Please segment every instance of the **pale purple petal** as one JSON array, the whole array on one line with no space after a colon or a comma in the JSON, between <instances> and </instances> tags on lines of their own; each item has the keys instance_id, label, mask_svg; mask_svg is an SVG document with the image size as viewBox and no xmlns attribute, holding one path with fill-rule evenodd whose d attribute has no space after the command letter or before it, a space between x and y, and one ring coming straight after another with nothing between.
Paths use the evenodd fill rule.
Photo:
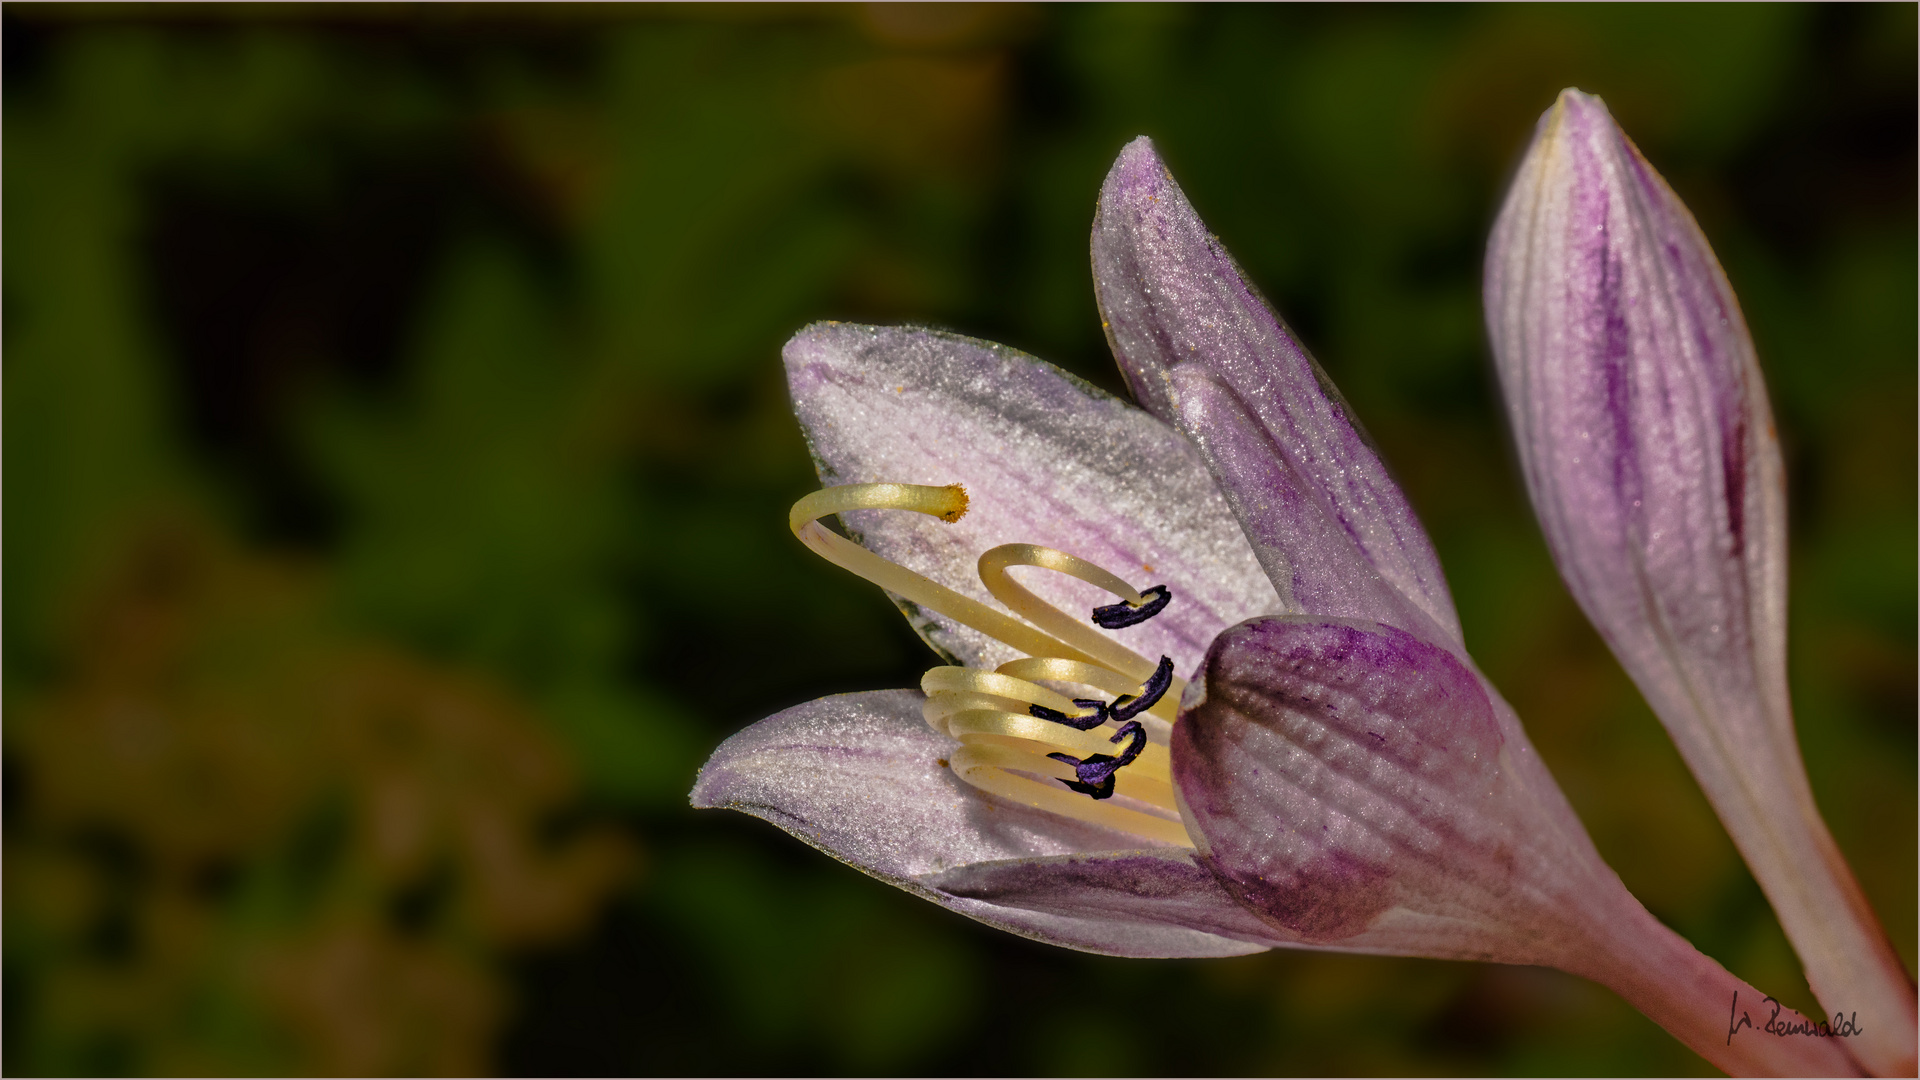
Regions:
<instances>
[{"instance_id":1,"label":"pale purple petal","mask_svg":"<svg viewBox=\"0 0 1920 1080\"><path fill-rule=\"evenodd\" d=\"M1539 940L1566 933L1551 897L1572 891L1597 872L1598 860L1568 852L1508 756L1509 733L1478 678L1449 651L1393 628L1361 621L1296 618L1251 620L1222 634L1183 707L1173 744L1175 777L1201 859L1234 894L1289 940L1354 949L1539 963L1553 955Z\"/></svg>"},{"instance_id":2,"label":"pale purple petal","mask_svg":"<svg viewBox=\"0 0 1920 1080\"><path fill-rule=\"evenodd\" d=\"M1485 297L1490 333L1530 493L1562 577L1667 727L1773 904L1822 1001L1832 1008L1876 1010L1863 1049L1910 1071L1914 1054L1912 990L1814 808L1795 737L1785 679L1785 499L1781 461L1761 372L1733 291L1690 213L1618 128L1600 100L1569 90L1543 119L1489 243Z\"/></svg>"},{"instance_id":3,"label":"pale purple petal","mask_svg":"<svg viewBox=\"0 0 1920 1080\"><path fill-rule=\"evenodd\" d=\"M728 807L758 816L868 874L981 921L1037 939L1089 951L1138 956L1236 955L1264 947L1167 920L1179 912L1146 901L1134 912L1090 905L1080 912L997 904L990 897L953 895L937 885L942 875L973 864L1138 849L1140 840L993 797L958 780L942 762L958 744L928 728L921 715L922 695L910 690L835 695L786 710L733 736L717 749L702 770L690 797L694 807Z\"/></svg>"},{"instance_id":4,"label":"pale purple petal","mask_svg":"<svg viewBox=\"0 0 1920 1080\"><path fill-rule=\"evenodd\" d=\"M1223 487L1254 485L1237 500L1244 507L1268 499L1275 485L1303 499L1294 516L1304 529L1261 552L1278 589L1300 597L1340 587L1320 577L1358 559L1457 642L1458 619L1435 555L1412 510L1318 366L1207 230L1144 136L1125 147L1103 186L1091 242L1096 291L1116 359L1143 406L1199 440L1201 432L1179 413L1166 376L1180 368L1198 368L1217 382L1270 440L1275 463L1264 471L1209 459ZM1398 604L1349 613L1398 623ZM1240 520L1260 547L1260 525L1243 512ZM1335 557L1334 548L1350 548L1357 556Z\"/></svg>"},{"instance_id":5,"label":"pale purple petal","mask_svg":"<svg viewBox=\"0 0 1920 1080\"><path fill-rule=\"evenodd\" d=\"M973 864L925 879L926 883L954 895L991 902L996 905L1077 918L1179 926L1251 943L1248 952L1283 943L1259 917L1233 899L1210 871L1198 866L1189 850L1151 850Z\"/></svg>"},{"instance_id":6,"label":"pale purple petal","mask_svg":"<svg viewBox=\"0 0 1920 1080\"><path fill-rule=\"evenodd\" d=\"M1193 445L1166 424L1050 365L1012 349L936 331L821 323L797 333L784 351L796 411L825 485L877 481L966 486L971 500L966 517L951 525L912 512L851 512L849 526L871 550L967 595L994 604L976 577L977 556L995 545L1018 542L1055 547L1100 565L1140 588L1166 582L1176 598L1162 615L1116 636L1146 657L1172 656L1180 673L1191 671L1218 630L1253 615L1280 610L1280 603ZM1012 649L937 615L915 611L916 628L936 647L969 666L994 666L1018 655ZM1114 598L1078 581L1042 571L1019 571L1022 582L1066 611L1081 616Z\"/></svg>"},{"instance_id":7,"label":"pale purple petal","mask_svg":"<svg viewBox=\"0 0 1920 1080\"><path fill-rule=\"evenodd\" d=\"M1345 535L1324 531L1321 501L1288 462L1267 431L1231 389L1198 365L1182 365L1169 372L1165 380L1181 423L1203 452L1270 578L1290 587L1289 610L1331 616L1364 618L1391 624L1458 648L1457 629L1436 626L1424 610L1393 586Z\"/></svg>"},{"instance_id":8,"label":"pale purple petal","mask_svg":"<svg viewBox=\"0 0 1920 1080\"><path fill-rule=\"evenodd\" d=\"M963 898L936 892L930 897L943 906L991 926L1041 942L1092 953L1133 958L1188 958L1238 956L1267 950L1271 944L1255 944L1230 937L1167 923L1153 923L1131 918L1081 917Z\"/></svg>"},{"instance_id":9,"label":"pale purple petal","mask_svg":"<svg viewBox=\"0 0 1920 1080\"><path fill-rule=\"evenodd\" d=\"M959 780L942 762L959 744L929 728L922 716L923 695L909 689L834 695L793 707L742 730L720 745L702 769L691 795L695 807L726 807L762 816L818 848L888 881L911 879L976 862L1136 847L1139 840L993 798Z\"/></svg>"}]
</instances>

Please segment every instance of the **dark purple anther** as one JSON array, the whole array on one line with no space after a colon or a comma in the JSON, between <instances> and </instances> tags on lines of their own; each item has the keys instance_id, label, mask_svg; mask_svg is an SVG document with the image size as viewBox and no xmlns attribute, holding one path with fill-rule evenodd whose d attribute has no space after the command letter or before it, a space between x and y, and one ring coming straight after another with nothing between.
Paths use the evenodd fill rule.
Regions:
<instances>
[{"instance_id":1,"label":"dark purple anther","mask_svg":"<svg viewBox=\"0 0 1920 1080\"><path fill-rule=\"evenodd\" d=\"M1028 707L1030 714L1038 718L1065 725L1083 731L1092 730L1110 719L1118 721L1131 721L1134 716L1154 706L1171 686L1173 674L1173 663L1169 657L1163 656L1155 671L1143 685L1139 695L1123 695L1111 704L1095 699L1074 699L1074 705L1095 711L1089 715L1076 718L1034 703Z\"/></svg>"},{"instance_id":2,"label":"dark purple anther","mask_svg":"<svg viewBox=\"0 0 1920 1080\"><path fill-rule=\"evenodd\" d=\"M1173 661L1168 657L1163 655L1155 671L1144 684L1140 694L1124 696L1116 700L1110 708L1110 715L1114 720L1129 721L1141 712L1153 707L1171 686L1173 675Z\"/></svg>"},{"instance_id":3,"label":"dark purple anther","mask_svg":"<svg viewBox=\"0 0 1920 1080\"><path fill-rule=\"evenodd\" d=\"M1082 708L1095 710L1091 715L1077 717L1071 717L1061 712L1036 704L1029 705L1029 713L1038 718L1061 724L1083 731L1090 730L1105 723L1109 717L1107 703L1096 699L1075 699L1074 704Z\"/></svg>"},{"instance_id":4,"label":"dark purple anther","mask_svg":"<svg viewBox=\"0 0 1920 1080\"><path fill-rule=\"evenodd\" d=\"M1119 769L1133 761L1144 749L1148 741L1142 726L1138 721L1129 721L1117 730L1110 741L1117 743L1124 738L1132 737L1129 746L1118 757L1102 754L1094 754L1080 760L1064 753L1051 753L1048 757L1074 767L1077 780L1062 780L1069 788L1098 800L1110 798L1114 793L1115 775Z\"/></svg>"},{"instance_id":5,"label":"dark purple anther","mask_svg":"<svg viewBox=\"0 0 1920 1080\"><path fill-rule=\"evenodd\" d=\"M1140 595L1147 601L1137 608L1125 601L1092 609L1092 621L1103 629L1119 629L1133 626L1152 618L1166 608L1171 599L1171 592L1164 583L1142 591Z\"/></svg>"}]
</instances>

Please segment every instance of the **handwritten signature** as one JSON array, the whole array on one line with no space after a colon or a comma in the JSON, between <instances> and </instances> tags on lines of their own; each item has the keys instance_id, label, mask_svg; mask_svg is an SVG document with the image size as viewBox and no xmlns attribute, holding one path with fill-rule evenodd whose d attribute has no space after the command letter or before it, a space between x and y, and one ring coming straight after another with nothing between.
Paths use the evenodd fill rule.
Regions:
<instances>
[{"instance_id":1,"label":"handwritten signature","mask_svg":"<svg viewBox=\"0 0 1920 1080\"><path fill-rule=\"evenodd\" d=\"M1780 1017L1783 1007L1779 1001L1771 996L1762 997L1762 1004L1772 1004L1772 1013L1758 1030L1777 1036L1799 1035L1818 1038L1844 1038L1859 1035L1864 1030L1857 1024L1857 1013L1835 1013L1831 1022L1811 1022L1795 1015L1783 1021ZM1729 1020L1728 1046L1736 1032L1743 1028L1752 1028L1753 1024L1749 1014L1738 1009L1738 991L1735 990Z\"/></svg>"}]
</instances>

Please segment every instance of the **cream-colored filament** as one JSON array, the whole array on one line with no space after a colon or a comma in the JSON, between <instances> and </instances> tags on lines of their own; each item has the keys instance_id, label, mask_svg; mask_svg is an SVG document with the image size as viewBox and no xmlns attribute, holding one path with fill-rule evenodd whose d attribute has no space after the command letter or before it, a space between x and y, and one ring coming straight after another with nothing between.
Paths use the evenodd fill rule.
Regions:
<instances>
[{"instance_id":1,"label":"cream-colored filament","mask_svg":"<svg viewBox=\"0 0 1920 1080\"><path fill-rule=\"evenodd\" d=\"M1137 716L1150 740L1142 754L1115 773L1114 797L1097 801L1057 782L1076 778L1073 767L1045 756L1056 751L1083 759L1095 753L1117 755L1126 742L1112 743L1113 723L1084 732L1030 715L1027 706L1036 705L1073 717L1090 715L1044 682L1084 686L1112 696L1137 695L1156 665L1083 621L1066 614L1012 579L1010 567L1033 566L1075 576L1137 607L1145 602L1139 592L1109 571L1064 552L1029 544L1001 545L980 556L978 574L990 594L1027 621L1016 619L877 555L820 525L818 518L855 509L908 510L954 522L967 512L967 494L959 485L856 484L825 488L795 502L789 524L798 538L818 554L911 603L938 612L1027 654L991 672L952 666L935 667L922 679L927 723L962 744L948 759L952 771L966 782L998 796L1161 843L1192 846L1174 801L1167 745L1184 683L1179 679L1148 712Z\"/></svg>"}]
</instances>

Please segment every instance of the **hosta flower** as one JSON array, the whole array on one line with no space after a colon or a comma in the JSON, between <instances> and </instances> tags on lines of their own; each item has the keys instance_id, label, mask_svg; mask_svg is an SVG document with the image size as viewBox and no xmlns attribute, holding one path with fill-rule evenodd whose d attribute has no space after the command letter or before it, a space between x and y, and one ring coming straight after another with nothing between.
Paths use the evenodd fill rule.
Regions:
<instances>
[{"instance_id":1,"label":"hosta flower","mask_svg":"<svg viewBox=\"0 0 1920 1080\"><path fill-rule=\"evenodd\" d=\"M1016 351L935 331L817 323L784 350L793 402L826 487L794 505L790 525L810 548L887 589L945 662L915 689L832 696L784 711L727 740L702 770L692 801L752 812L868 873L986 923L1077 949L1131 956L1214 956L1291 946L1560 966L1606 983L1728 1069L1823 1072L1848 1066L1826 1041L1728 1040L1726 1008L1734 992L1760 997L1650 918L1602 862L1508 707L1471 665L1435 555L1406 501L1307 353L1241 276L1142 138L1126 148L1103 189L1093 241L1096 286L1116 355L1142 410ZM847 538L818 522L837 513Z\"/></svg>"},{"instance_id":2,"label":"hosta flower","mask_svg":"<svg viewBox=\"0 0 1920 1080\"><path fill-rule=\"evenodd\" d=\"M1666 726L1775 908L1824 1007L1858 1015L1863 1031L1848 1047L1875 1071L1911 1075L1915 1060L1915 1003L1911 984L1820 818L1802 764L1789 705L1785 667L1786 522L1783 471L1764 384L1739 306L1714 254L1688 211L1594 98L1569 89L1543 118L1491 238L1486 265L1486 314L1532 500L1564 580Z\"/></svg>"}]
</instances>

